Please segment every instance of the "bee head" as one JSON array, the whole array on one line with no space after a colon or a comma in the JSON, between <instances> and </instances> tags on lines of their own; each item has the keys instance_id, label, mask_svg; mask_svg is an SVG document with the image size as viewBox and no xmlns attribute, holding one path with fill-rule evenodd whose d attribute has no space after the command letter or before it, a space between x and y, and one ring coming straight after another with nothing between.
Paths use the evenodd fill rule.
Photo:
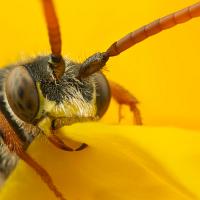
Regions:
<instances>
[{"instance_id":1,"label":"bee head","mask_svg":"<svg viewBox=\"0 0 200 200\"><path fill-rule=\"evenodd\" d=\"M88 118L97 116L101 117L107 109L110 99L110 91L108 83L106 79L100 70L106 63L109 57L109 53L97 53L87 59L82 63L77 63L68 59L64 59L61 53L62 51L62 44L59 25L54 6L52 1L43 0L42 3L48 31L51 54L50 56L40 56L26 63L22 63L21 66L17 66L11 71L6 79L5 84L6 98L11 109L22 121L34 124L38 124L42 119L47 118L51 120L64 117L64 118L73 119Z\"/></svg>"},{"instance_id":2,"label":"bee head","mask_svg":"<svg viewBox=\"0 0 200 200\"><path fill-rule=\"evenodd\" d=\"M108 84L104 76L99 72L91 74L84 78L80 78L80 73L83 68L85 69L86 63L88 59L82 63L78 63L67 59L63 59L62 62L64 69L62 76L58 79L52 67L52 60L51 56L40 56L28 62L20 65L21 66L16 66L9 74L6 80L5 89L8 102L13 112L22 120L29 123L35 124L44 118L47 117L53 120L57 118L79 118L101 116L107 109L110 98L110 92Z\"/></svg>"}]
</instances>

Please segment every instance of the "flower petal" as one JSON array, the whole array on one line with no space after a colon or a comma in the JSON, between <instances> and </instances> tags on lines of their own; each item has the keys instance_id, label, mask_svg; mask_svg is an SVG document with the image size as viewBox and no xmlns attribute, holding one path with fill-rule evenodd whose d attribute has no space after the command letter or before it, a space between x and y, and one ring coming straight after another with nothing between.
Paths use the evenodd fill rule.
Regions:
<instances>
[{"instance_id":1,"label":"flower petal","mask_svg":"<svg viewBox=\"0 0 200 200\"><path fill-rule=\"evenodd\" d=\"M199 170L200 164L199 159L200 155L200 134L197 132L171 128L159 128L124 126L115 126L105 125L98 123L87 123L85 124L79 124L64 128L60 130L59 136L64 140L68 137L78 141L87 143L89 147L83 151L77 152L64 152L55 148L44 140L39 138L30 148L29 152L51 175L56 185L60 189L67 199L98 200L106 200L110 199L121 200L143 199L164 200L194 199L200 196L199 188L200 182L200 174ZM1 200L25 199L56 199L46 186L32 170L21 161L17 168L7 182L0 195Z\"/></svg>"}]
</instances>

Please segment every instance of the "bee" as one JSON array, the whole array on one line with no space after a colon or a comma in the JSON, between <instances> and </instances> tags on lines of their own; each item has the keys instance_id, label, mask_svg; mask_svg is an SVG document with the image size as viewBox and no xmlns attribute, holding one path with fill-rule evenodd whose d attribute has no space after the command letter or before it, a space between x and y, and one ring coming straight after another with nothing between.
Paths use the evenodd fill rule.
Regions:
<instances>
[{"instance_id":1,"label":"bee","mask_svg":"<svg viewBox=\"0 0 200 200\"><path fill-rule=\"evenodd\" d=\"M25 161L30 167L34 169L49 188L59 199L65 200L65 198L56 186L47 171L28 154L26 150L30 144L37 136L41 134L45 135L52 144L65 151L79 151L87 148L87 144L77 144L76 147L66 144L55 134L56 130L63 126L68 126L78 122L92 121L100 119L108 109L111 97L112 97L119 103L119 122L122 118L121 111L121 105L128 105L133 115L134 123L138 125L142 125L142 118L139 110L137 106L138 100L124 88L118 84L108 80L101 71L111 57L116 56L131 47L155 34L196 17L200 16L200 3L198 3L159 19L132 32L121 39L115 42L104 52L94 54L81 63L76 62L62 56L62 46L60 30L58 20L52 0L41 0L48 30L49 40L51 51L50 55L40 55L32 59L8 66L0 70L0 154L0 169L6 177L13 169L19 158Z\"/></svg>"}]
</instances>

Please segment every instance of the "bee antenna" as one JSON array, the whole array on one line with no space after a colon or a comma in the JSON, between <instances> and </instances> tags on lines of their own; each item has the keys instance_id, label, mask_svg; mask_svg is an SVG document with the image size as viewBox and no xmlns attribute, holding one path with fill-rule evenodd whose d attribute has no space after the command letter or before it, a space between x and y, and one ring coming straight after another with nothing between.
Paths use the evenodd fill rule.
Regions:
<instances>
[{"instance_id":1,"label":"bee antenna","mask_svg":"<svg viewBox=\"0 0 200 200\"><path fill-rule=\"evenodd\" d=\"M173 27L176 25L187 22L193 18L198 17L200 16L200 2L190 6L171 14L156 20L151 23L144 26L134 31L123 37L119 40L115 42L108 48L106 52L94 54L84 61L80 68L80 70L77 78L82 79L80 78L85 78L98 71L102 69L105 65L109 58L117 55L138 43L162 31Z\"/></svg>"},{"instance_id":2,"label":"bee antenna","mask_svg":"<svg viewBox=\"0 0 200 200\"><path fill-rule=\"evenodd\" d=\"M196 3L183 9L166 16L156 20L130 33L119 40L115 42L107 49L106 54L109 57L116 56L120 54L122 52L140 42L162 31L173 27L179 24L184 23L196 17L200 17L200 2Z\"/></svg>"},{"instance_id":3,"label":"bee antenna","mask_svg":"<svg viewBox=\"0 0 200 200\"><path fill-rule=\"evenodd\" d=\"M61 37L60 28L54 5L53 2L53 0L42 0L43 9L48 31L50 45L51 47L51 51L52 53L50 58L49 61L50 66L52 69L56 78L59 79L63 74L65 70L64 60L63 59L61 53L62 44Z\"/></svg>"}]
</instances>

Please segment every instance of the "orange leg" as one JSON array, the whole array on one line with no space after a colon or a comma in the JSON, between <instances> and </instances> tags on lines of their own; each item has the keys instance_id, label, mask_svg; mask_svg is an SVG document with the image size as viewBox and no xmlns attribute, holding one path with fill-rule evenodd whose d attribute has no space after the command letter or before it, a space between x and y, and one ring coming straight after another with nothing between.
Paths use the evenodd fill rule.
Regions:
<instances>
[{"instance_id":1,"label":"orange leg","mask_svg":"<svg viewBox=\"0 0 200 200\"><path fill-rule=\"evenodd\" d=\"M121 121L122 117L121 110L121 106L124 105L128 105L130 108L131 112L133 112L134 118L134 123L138 125L142 125L142 120L140 112L138 108L137 109L138 100L127 90L118 84L112 81L109 81L109 84L111 89L112 97L116 100L119 105L119 122Z\"/></svg>"},{"instance_id":2,"label":"orange leg","mask_svg":"<svg viewBox=\"0 0 200 200\"><path fill-rule=\"evenodd\" d=\"M14 152L24 161L33 169L36 171L36 172L47 185L49 188L55 195L57 197L61 200L66 200L63 196L62 194L57 188L53 182L52 178L51 177L45 169L38 163L28 154L24 151L22 143L18 136L14 131L7 120L1 112L0 113L0 132L2 135L4 142L7 146L10 151L13 152Z\"/></svg>"},{"instance_id":3,"label":"orange leg","mask_svg":"<svg viewBox=\"0 0 200 200\"><path fill-rule=\"evenodd\" d=\"M123 118L122 111L122 104L119 104L118 114L119 118L118 116L118 122L120 123Z\"/></svg>"},{"instance_id":4,"label":"orange leg","mask_svg":"<svg viewBox=\"0 0 200 200\"><path fill-rule=\"evenodd\" d=\"M82 143L76 142L70 139L68 139L69 143L70 143L69 145L64 143L59 137L54 134L53 134L48 137L48 138L50 142L58 148L65 151L79 151L85 149L88 145L84 143ZM70 147L72 146L77 146L75 147Z\"/></svg>"}]
</instances>

